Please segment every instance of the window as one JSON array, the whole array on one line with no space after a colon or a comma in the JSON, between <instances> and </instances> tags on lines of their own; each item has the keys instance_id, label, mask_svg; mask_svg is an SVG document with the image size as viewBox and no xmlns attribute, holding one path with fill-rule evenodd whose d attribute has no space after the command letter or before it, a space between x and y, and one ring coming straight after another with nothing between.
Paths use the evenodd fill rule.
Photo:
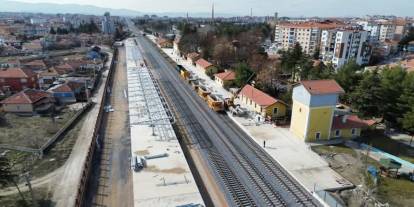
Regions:
<instances>
[{"instance_id":1,"label":"window","mask_svg":"<svg viewBox=\"0 0 414 207\"><path fill-rule=\"evenodd\" d=\"M5 82L5 79L4 78L0 78L0 82Z\"/></svg>"},{"instance_id":2,"label":"window","mask_svg":"<svg viewBox=\"0 0 414 207\"><path fill-rule=\"evenodd\" d=\"M321 137L321 133L320 132L316 132L315 136L316 140L319 140Z\"/></svg>"},{"instance_id":3,"label":"window","mask_svg":"<svg viewBox=\"0 0 414 207\"><path fill-rule=\"evenodd\" d=\"M336 130L335 133L335 137L339 137L340 135L340 130Z\"/></svg>"},{"instance_id":4,"label":"window","mask_svg":"<svg viewBox=\"0 0 414 207\"><path fill-rule=\"evenodd\" d=\"M351 129L351 134L354 135L356 135L356 129L354 128Z\"/></svg>"},{"instance_id":5,"label":"window","mask_svg":"<svg viewBox=\"0 0 414 207\"><path fill-rule=\"evenodd\" d=\"M27 79L23 78L19 81L22 83L27 83Z\"/></svg>"},{"instance_id":6,"label":"window","mask_svg":"<svg viewBox=\"0 0 414 207\"><path fill-rule=\"evenodd\" d=\"M299 112L302 112L302 110L303 109L299 108Z\"/></svg>"},{"instance_id":7,"label":"window","mask_svg":"<svg viewBox=\"0 0 414 207\"><path fill-rule=\"evenodd\" d=\"M252 105L252 100L250 100L250 105Z\"/></svg>"},{"instance_id":8,"label":"window","mask_svg":"<svg viewBox=\"0 0 414 207\"><path fill-rule=\"evenodd\" d=\"M273 114L276 115L278 114L278 108L274 108L273 110Z\"/></svg>"}]
</instances>

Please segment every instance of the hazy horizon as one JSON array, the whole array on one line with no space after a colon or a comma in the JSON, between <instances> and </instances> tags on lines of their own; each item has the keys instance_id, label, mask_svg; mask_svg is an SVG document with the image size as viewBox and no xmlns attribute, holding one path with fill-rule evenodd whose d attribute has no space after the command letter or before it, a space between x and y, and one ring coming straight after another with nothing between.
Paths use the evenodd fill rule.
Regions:
<instances>
[{"instance_id":1,"label":"hazy horizon","mask_svg":"<svg viewBox=\"0 0 414 207\"><path fill-rule=\"evenodd\" d=\"M344 17L351 16L380 15L413 16L414 7L414 3L409 0L396 0L392 1L386 0L368 0L364 1L356 0L262 0L258 1L252 0L223 0L214 2L216 14L249 15L252 8L254 16L273 16L274 12L278 12L280 16L319 16L323 17L336 16ZM153 0L118 0L114 1L110 0L89 0L86 4L84 0L14 0L14 1L34 3L78 4L81 5L91 5L99 7L115 9L126 9L144 13L210 13L213 1L207 0L158 0L155 5Z\"/></svg>"}]
</instances>

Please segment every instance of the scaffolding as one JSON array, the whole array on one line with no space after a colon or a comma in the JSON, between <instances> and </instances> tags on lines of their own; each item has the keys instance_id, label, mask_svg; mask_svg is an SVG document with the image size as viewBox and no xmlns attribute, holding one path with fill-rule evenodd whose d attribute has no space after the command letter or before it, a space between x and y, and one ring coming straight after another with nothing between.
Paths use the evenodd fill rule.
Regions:
<instances>
[{"instance_id":1,"label":"scaffolding","mask_svg":"<svg viewBox=\"0 0 414 207\"><path fill-rule=\"evenodd\" d=\"M153 135L158 138L159 141L164 141L177 140L172 126L174 120L165 100L162 96L159 86L153 77L150 71L146 66L143 58L138 47L135 42L130 42L126 45L127 63L128 85L128 91L130 115L130 126L139 125L147 125L153 128Z\"/></svg>"}]
</instances>

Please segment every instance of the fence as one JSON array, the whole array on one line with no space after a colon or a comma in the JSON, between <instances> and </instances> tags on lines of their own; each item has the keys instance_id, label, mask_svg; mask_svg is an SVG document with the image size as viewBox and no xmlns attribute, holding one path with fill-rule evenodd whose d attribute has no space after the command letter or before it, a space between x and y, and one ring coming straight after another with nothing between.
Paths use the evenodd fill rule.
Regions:
<instances>
[{"instance_id":1,"label":"fence","mask_svg":"<svg viewBox=\"0 0 414 207\"><path fill-rule=\"evenodd\" d=\"M365 144L361 143L360 146L361 148L365 150L369 149L370 153L373 152L373 153L377 153L382 156L387 158L392 159L400 163L405 167L410 169L412 172L414 169L414 164L405 160L402 159L398 157L383 151Z\"/></svg>"},{"instance_id":2,"label":"fence","mask_svg":"<svg viewBox=\"0 0 414 207\"><path fill-rule=\"evenodd\" d=\"M46 150L53 144L72 126L75 121L79 119L79 118L83 113L89 109L92 104L90 101L86 106L85 106L73 116L70 120L66 122L64 126L47 141L39 148L31 148L27 147L10 145L6 144L2 144L0 145L0 149L4 149L13 150L31 153L35 154L41 157L42 157L45 151Z\"/></svg>"},{"instance_id":3,"label":"fence","mask_svg":"<svg viewBox=\"0 0 414 207\"><path fill-rule=\"evenodd\" d=\"M83 205L86 187L91 173L91 169L93 158L95 155L96 145L100 138L99 134L103 119L104 111L104 107L106 102L108 98L108 94L107 90L112 86L112 79L115 68L114 69L116 58L119 51L115 48L109 70L108 75L104 87L104 91L102 97L98 115L96 123L94 130L93 137L89 147L88 152L85 163L83 163L81 179L78 187L75 204L76 207L79 207Z\"/></svg>"},{"instance_id":4,"label":"fence","mask_svg":"<svg viewBox=\"0 0 414 207\"><path fill-rule=\"evenodd\" d=\"M328 206L333 207L343 207L343 205L338 202L337 199L328 192L323 190L319 191L316 192L316 193L320 199L322 199Z\"/></svg>"}]
</instances>

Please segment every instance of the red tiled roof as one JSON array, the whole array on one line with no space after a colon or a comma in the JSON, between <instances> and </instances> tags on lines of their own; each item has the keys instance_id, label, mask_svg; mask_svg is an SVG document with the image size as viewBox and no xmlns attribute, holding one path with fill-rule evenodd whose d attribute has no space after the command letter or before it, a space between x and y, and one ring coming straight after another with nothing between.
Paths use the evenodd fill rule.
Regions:
<instances>
[{"instance_id":1,"label":"red tiled roof","mask_svg":"<svg viewBox=\"0 0 414 207\"><path fill-rule=\"evenodd\" d=\"M250 99L257 104L261 106L269 106L277 102L279 102L285 104L285 103L272 97L269 95L257 89L250 85L247 85L243 87L244 88L240 91L240 95L242 95Z\"/></svg>"},{"instance_id":2,"label":"red tiled roof","mask_svg":"<svg viewBox=\"0 0 414 207\"><path fill-rule=\"evenodd\" d=\"M194 52L187 54L187 58L194 59L194 58L198 58L200 55L198 53Z\"/></svg>"},{"instance_id":3,"label":"red tiled roof","mask_svg":"<svg viewBox=\"0 0 414 207\"><path fill-rule=\"evenodd\" d=\"M206 60L202 58L201 58L197 60L196 63L196 64L201 66L201 67L205 69L213 65L214 64L212 64Z\"/></svg>"},{"instance_id":4,"label":"red tiled roof","mask_svg":"<svg viewBox=\"0 0 414 207\"><path fill-rule=\"evenodd\" d=\"M76 82L70 81L66 84L73 90L77 90L79 88L85 87L85 84L83 83Z\"/></svg>"},{"instance_id":5,"label":"red tiled roof","mask_svg":"<svg viewBox=\"0 0 414 207\"><path fill-rule=\"evenodd\" d=\"M44 98L46 98L50 97L50 94L44 91L31 89L27 89L25 90L13 95L10 97L0 102L2 104L31 104L36 102Z\"/></svg>"},{"instance_id":6,"label":"red tiled roof","mask_svg":"<svg viewBox=\"0 0 414 207\"><path fill-rule=\"evenodd\" d=\"M362 128L374 125L376 122L373 120L364 120L360 119L357 115L346 115L344 116L336 116L333 118L332 129L347 129L358 128ZM345 123L344 121L343 119L345 119Z\"/></svg>"},{"instance_id":7,"label":"red tiled roof","mask_svg":"<svg viewBox=\"0 0 414 207\"><path fill-rule=\"evenodd\" d=\"M340 85L334 80L309 80L305 81L301 81L300 83L305 87L308 92L314 95L329 94L337 94L344 93L344 91Z\"/></svg>"},{"instance_id":8,"label":"red tiled roof","mask_svg":"<svg viewBox=\"0 0 414 207\"><path fill-rule=\"evenodd\" d=\"M66 64L56 66L55 69L60 75L67 74L65 73L73 72L75 70L72 66L67 63L64 63Z\"/></svg>"},{"instance_id":9,"label":"red tiled roof","mask_svg":"<svg viewBox=\"0 0 414 207\"><path fill-rule=\"evenodd\" d=\"M340 27L344 27L342 26L346 25L341 22L308 22L292 23L288 22L286 23L282 23L279 25L283 27L296 28L313 28L328 29L332 29Z\"/></svg>"},{"instance_id":10,"label":"red tiled roof","mask_svg":"<svg viewBox=\"0 0 414 207\"><path fill-rule=\"evenodd\" d=\"M27 78L32 76L35 75L28 70L26 70L19 68L9 68L5 69L0 69L0 78Z\"/></svg>"},{"instance_id":11,"label":"red tiled roof","mask_svg":"<svg viewBox=\"0 0 414 207\"><path fill-rule=\"evenodd\" d=\"M72 88L67 85L69 84L61 84L63 85L59 85L54 87L50 89L50 91L57 92L72 92Z\"/></svg>"},{"instance_id":12,"label":"red tiled roof","mask_svg":"<svg viewBox=\"0 0 414 207\"><path fill-rule=\"evenodd\" d=\"M232 71L228 71L224 72L215 74L215 78L216 77L224 81L230 81L235 79L235 73Z\"/></svg>"},{"instance_id":13,"label":"red tiled roof","mask_svg":"<svg viewBox=\"0 0 414 207\"><path fill-rule=\"evenodd\" d=\"M43 60L33 60L33 61L25 63L23 64L26 66L39 66L46 67L46 65Z\"/></svg>"}]
</instances>

